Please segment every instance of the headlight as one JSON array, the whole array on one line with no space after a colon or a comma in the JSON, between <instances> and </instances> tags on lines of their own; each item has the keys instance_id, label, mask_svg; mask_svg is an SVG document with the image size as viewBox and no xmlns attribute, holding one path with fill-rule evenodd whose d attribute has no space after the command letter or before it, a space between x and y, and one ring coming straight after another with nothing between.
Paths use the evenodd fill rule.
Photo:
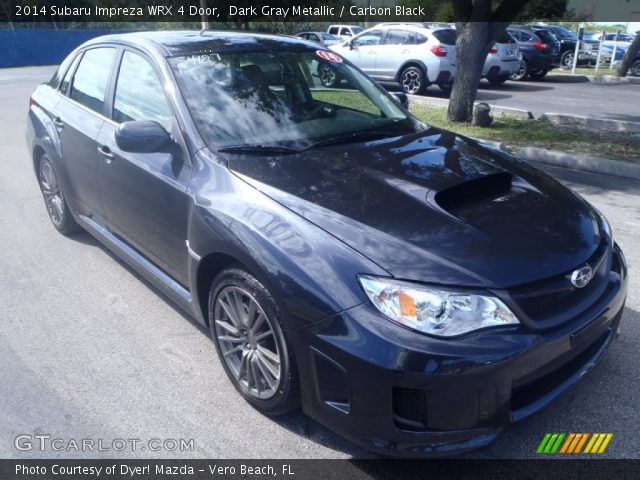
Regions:
<instances>
[{"instance_id":1,"label":"headlight","mask_svg":"<svg viewBox=\"0 0 640 480\"><path fill-rule=\"evenodd\" d=\"M520 324L519 320L501 300L492 296L450 291L396 280L362 275L358 277L361 285L371 301L385 316L394 321L417 331L438 336L449 337L488 327Z\"/></svg>"}]
</instances>

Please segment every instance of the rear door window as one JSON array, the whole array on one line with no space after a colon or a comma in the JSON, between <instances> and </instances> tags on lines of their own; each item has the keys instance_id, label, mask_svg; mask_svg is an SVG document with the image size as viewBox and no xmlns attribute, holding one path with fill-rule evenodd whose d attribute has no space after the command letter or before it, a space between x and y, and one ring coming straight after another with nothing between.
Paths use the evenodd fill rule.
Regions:
<instances>
[{"instance_id":1,"label":"rear door window","mask_svg":"<svg viewBox=\"0 0 640 480\"><path fill-rule=\"evenodd\" d=\"M384 44L389 45L406 45L415 44L415 36L411 31L392 29L387 31L387 33L385 37Z\"/></svg>"},{"instance_id":2,"label":"rear door window","mask_svg":"<svg viewBox=\"0 0 640 480\"><path fill-rule=\"evenodd\" d=\"M80 63L73 79L70 93L70 97L81 104L92 110L102 114L104 109L105 96L112 66L115 54L115 48L108 47L106 48L95 48L85 52Z\"/></svg>"},{"instance_id":3,"label":"rear door window","mask_svg":"<svg viewBox=\"0 0 640 480\"><path fill-rule=\"evenodd\" d=\"M339 30L338 27L330 27L328 33L335 35L337 35L339 34Z\"/></svg>"}]
</instances>

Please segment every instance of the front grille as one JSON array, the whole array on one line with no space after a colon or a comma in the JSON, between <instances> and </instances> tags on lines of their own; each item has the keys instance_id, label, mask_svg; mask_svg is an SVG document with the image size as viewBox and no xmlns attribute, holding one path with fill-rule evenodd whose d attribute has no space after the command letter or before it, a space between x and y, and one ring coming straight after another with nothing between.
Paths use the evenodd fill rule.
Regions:
<instances>
[{"instance_id":1,"label":"front grille","mask_svg":"<svg viewBox=\"0 0 640 480\"><path fill-rule=\"evenodd\" d=\"M571 272L540 282L511 290L509 294L516 307L521 311L532 326L540 328L547 328L555 326L574 317L584 311L601 297L609 283L612 266L611 250L605 246L598 249L587 262L593 268L594 274L588 285L582 288L577 288L572 285L570 278Z\"/></svg>"}]
</instances>

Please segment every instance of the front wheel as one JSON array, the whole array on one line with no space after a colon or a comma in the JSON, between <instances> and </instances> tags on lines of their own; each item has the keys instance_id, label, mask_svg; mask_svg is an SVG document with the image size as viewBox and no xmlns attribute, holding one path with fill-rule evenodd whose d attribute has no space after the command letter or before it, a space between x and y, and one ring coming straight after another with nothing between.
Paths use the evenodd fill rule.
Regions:
<instances>
[{"instance_id":1,"label":"front wheel","mask_svg":"<svg viewBox=\"0 0 640 480\"><path fill-rule=\"evenodd\" d=\"M561 63L562 67L568 68L572 68L573 67L574 57L574 52L572 51L567 51L562 55L561 59Z\"/></svg>"},{"instance_id":2,"label":"front wheel","mask_svg":"<svg viewBox=\"0 0 640 480\"><path fill-rule=\"evenodd\" d=\"M511 79L516 81L520 81L525 80L529 73L529 69L527 61L524 59L522 59L519 66L518 70L517 70L511 75Z\"/></svg>"},{"instance_id":3,"label":"front wheel","mask_svg":"<svg viewBox=\"0 0 640 480\"><path fill-rule=\"evenodd\" d=\"M424 73L421 68L414 66L410 66L403 70L400 76L400 84L404 92L408 94L422 94L426 89L426 82Z\"/></svg>"},{"instance_id":4,"label":"front wheel","mask_svg":"<svg viewBox=\"0 0 640 480\"><path fill-rule=\"evenodd\" d=\"M219 358L230 380L239 393L250 403L263 413L271 415L285 414L299 406L299 386L293 351L286 338L285 329L279 310L271 294L253 275L241 268L229 268L218 275L211 286L209 301L209 315L210 329Z\"/></svg>"},{"instance_id":5,"label":"front wheel","mask_svg":"<svg viewBox=\"0 0 640 480\"><path fill-rule=\"evenodd\" d=\"M43 155L40 160L38 170L39 184L45 203L49 217L52 223L57 230L64 235L70 235L78 232L80 228L74 218L64 196L57 171L52 161L47 155Z\"/></svg>"}]
</instances>

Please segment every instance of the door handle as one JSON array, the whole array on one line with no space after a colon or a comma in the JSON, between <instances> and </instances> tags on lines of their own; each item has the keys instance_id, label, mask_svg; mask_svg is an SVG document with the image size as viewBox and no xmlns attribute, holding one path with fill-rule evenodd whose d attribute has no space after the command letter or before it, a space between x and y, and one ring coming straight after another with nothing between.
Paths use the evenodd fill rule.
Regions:
<instances>
[{"instance_id":1,"label":"door handle","mask_svg":"<svg viewBox=\"0 0 640 480\"><path fill-rule=\"evenodd\" d=\"M58 117L57 117L53 119L53 123L57 126L56 127L60 129L64 127L65 125L63 121Z\"/></svg>"},{"instance_id":2,"label":"door handle","mask_svg":"<svg viewBox=\"0 0 640 480\"><path fill-rule=\"evenodd\" d=\"M106 146L102 146L98 147L98 152L104 157L105 163L109 164L113 161L114 155L110 148Z\"/></svg>"}]
</instances>

